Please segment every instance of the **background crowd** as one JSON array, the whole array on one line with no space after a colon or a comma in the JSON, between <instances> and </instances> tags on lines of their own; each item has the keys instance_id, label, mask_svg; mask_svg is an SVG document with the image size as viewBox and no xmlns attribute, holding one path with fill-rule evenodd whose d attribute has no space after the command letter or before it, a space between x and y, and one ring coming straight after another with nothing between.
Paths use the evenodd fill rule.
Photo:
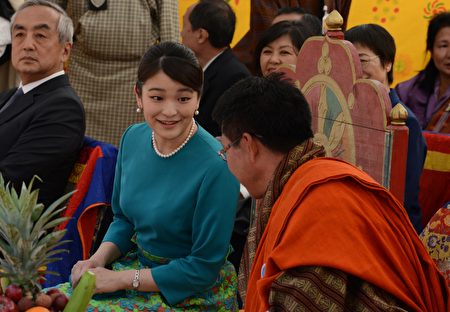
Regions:
<instances>
[{"instance_id":1,"label":"background crowd","mask_svg":"<svg viewBox=\"0 0 450 312\"><path fill-rule=\"evenodd\" d=\"M90 305L101 310L152 310L165 309L234 311L242 307L249 311L308 309L328 310L338 308L355 310L448 311L450 304L448 284L418 238L424 227L419 199L420 179L428 151L423 130L449 135L450 97L450 12L437 13L428 24L426 44L430 59L427 64L414 78L393 86L393 70L396 54L395 40L385 28L374 23L354 26L343 33L356 49L364 78L380 82L393 107L400 103L408 113L406 124L409 130L404 199L402 204L362 170L342 161L325 157L324 147L313 140L310 108L302 92L280 73L285 67L298 72L297 55L308 38L325 34L321 8L307 1L303 5L252 1L251 31L232 49L231 45L237 19L230 5L224 0L200 0L184 11L180 30L177 0L81 1L15 0L0 3L0 174L16 188L36 175L41 178L39 198L46 206L62 195L86 136L119 148L111 202L114 217L99 248L88 258L71 264L71 279L57 286L69 294L87 269L96 274L96 296ZM350 4L341 3L345 15ZM445 274L450 274L446 266L438 268Z\"/></svg>"}]
</instances>

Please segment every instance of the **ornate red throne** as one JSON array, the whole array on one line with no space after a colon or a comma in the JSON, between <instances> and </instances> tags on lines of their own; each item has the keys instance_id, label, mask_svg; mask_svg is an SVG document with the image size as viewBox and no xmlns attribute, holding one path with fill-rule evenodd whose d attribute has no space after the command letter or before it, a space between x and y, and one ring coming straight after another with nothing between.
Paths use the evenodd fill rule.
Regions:
<instances>
[{"instance_id":1,"label":"ornate red throne","mask_svg":"<svg viewBox=\"0 0 450 312\"><path fill-rule=\"evenodd\" d=\"M343 40L343 34L340 28L343 22L342 18L337 11L333 11L328 17L326 21L328 29L327 35L309 38L302 47L299 53L295 72L286 67L282 70L297 84L307 99L311 107L313 128L315 139L324 145L328 156L336 157L348 161L365 171L381 184L387 188L402 202L404 195L408 134L408 129L405 125L407 114L406 110L400 105L392 108L387 90L377 81L362 78L362 70L357 52L350 42Z\"/></svg>"}]
</instances>

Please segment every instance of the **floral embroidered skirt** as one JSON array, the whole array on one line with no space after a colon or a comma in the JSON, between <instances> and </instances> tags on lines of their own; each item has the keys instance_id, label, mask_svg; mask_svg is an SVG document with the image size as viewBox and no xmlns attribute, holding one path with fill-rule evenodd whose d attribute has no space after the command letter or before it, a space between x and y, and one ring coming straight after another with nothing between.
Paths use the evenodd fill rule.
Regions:
<instances>
[{"instance_id":1,"label":"floral embroidered skirt","mask_svg":"<svg viewBox=\"0 0 450 312\"><path fill-rule=\"evenodd\" d=\"M158 292L140 292L132 290L126 290L111 294L104 294L94 295L86 311L90 312L97 311L107 312L130 311L196 311L238 311L237 298L237 279L234 267L228 260L223 266L215 283L211 288L200 294L194 297L190 297L179 303L173 306L169 305ZM135 252L130 254L113 264L113 270L117 271L144 268L138 260ZM58 288L69 296L71 295L72 289L69 282L58 285Z\"/></svg>"},{"instance_id":2,"label":"floral embroidered skirt","mask_svg":"<svg viewBox=\"0 0 450 312\"><path fill-rule=\"evenodd\" d=\"M420 236L428 252L445 278L446 278L447 284L450 288L450 203L447 207L439 209L431 219L423 231Z\"/></svg>"}]
</instances>

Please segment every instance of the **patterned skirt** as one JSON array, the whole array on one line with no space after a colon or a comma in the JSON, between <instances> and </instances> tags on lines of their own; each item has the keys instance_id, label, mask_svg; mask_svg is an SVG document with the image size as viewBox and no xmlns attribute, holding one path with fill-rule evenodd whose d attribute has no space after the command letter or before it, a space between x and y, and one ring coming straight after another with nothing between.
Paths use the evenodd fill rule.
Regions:
<instances>
[{"instance_id":1,"label":"patterned skirt","mask_svg":"<svg viewBox=\"0 0 450 312\"><path fill-rule=\"evenodd\" d=\"M446 207L440 208L430 220L420 235L420 237L432 259L433 259L438 268L444 276L447 282L448 287L450 288L450 202Z\"/></svg>"},{"instance_id":2,"label":"patterned skirt","mask_svg":"<svg viewBox=\"0 0 450 312\"><path fill-rule=\"evenodd\" d=\"M140 292L133 290L125 290L110 294L99 294L93 296L86 311L91 312L98 311L107 312L130 311L159 311L163 312L176 311L238 311L237 298L237 279L234 267L228 260L223 266L215 283L211 288L195 296L190 297L175 305L171 306L163 299L159 292ZM124 270L141 269L145 268L138 260L136 252L129 254L112 265L113 270L119 271ZM72 290L70 283L63 283L57 287L70 297Z\"/></svg>"}]
</instances>

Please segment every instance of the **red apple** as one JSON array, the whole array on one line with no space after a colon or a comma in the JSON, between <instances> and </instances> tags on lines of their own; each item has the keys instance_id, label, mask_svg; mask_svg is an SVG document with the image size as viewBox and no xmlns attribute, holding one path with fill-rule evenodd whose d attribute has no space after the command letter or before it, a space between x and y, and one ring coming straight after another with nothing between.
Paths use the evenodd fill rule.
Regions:
<instances>
[{"instance_id":1,"label":"red apple","mask_svg":"<svg viewBox=\"0 0 450 312\"><path fill-rule=\"evenodd\" d=\"M46 294L51 296L53 293L61 294L61 291L57 288L52 288L48 290L47 289Z\"/></svg>"},{"instance_id":2,"label":"red apple","mask_svg":"<svg viewBox=\"0 0 450 312\"><path fill-rule=\"evenodd\" d=\"M31 297L25 296L19 300L17 304L19 311L25 311L35 306L35 304Z\"/></svg>"},{"instance_id":3,"label":"red apple","mask_svg":"<svg viewBox=\"0 0 450 312\"><path fill-rule=\"evenodd\" d=\"M65 294L60 294L54 299L52 307L56 309L55 310L59 311L63 311L65 307L66 306L69 299L68 298Z\"/></svg>"},{"instance_id":4,"label":"red apple","mask_svg":"<svg viewBox=\"0 0 450 312\"><path fill-rule=\"evenodd\" d=\"M44 307L50 309L50 308L52 305L52 298L48 295L44 293L39 293L37 296L35 301L36 305Z\"/></svg>"},{"instance_id":5,"label":"red apple","mask_svg":"<svg viewBox=\"0 0 450 312\"><path fill-rule=\"evenodd\" d=\"M53 302L55 298L59 295L61 295L61 291L60 290L56 288L51 288L53 289L49 289L46 293L48 295L52 298L52 300Z\"/></svg>"},{"instance_id":6,"label":"red apple","mask_svg":"<svg viewBox=\"0 0 450 312\"><path fill-rule=\"evenodd\" d=\"M0 312L19 312L19 311L15 303L9 298L3 295L0 295Z\"/></svg>"},{"instance_id":7,"label":"red apple","mask_svg":"<svg viewBox=\"0 0 450 312\"><path fill-rule=\"evenodd\" d=\"M11 284L6 288L5 295L8 297L12 300L17 303L22 297L23 296L23 292L20 286L19 286L15 284Z\"/></svg>"}]
</instances>

